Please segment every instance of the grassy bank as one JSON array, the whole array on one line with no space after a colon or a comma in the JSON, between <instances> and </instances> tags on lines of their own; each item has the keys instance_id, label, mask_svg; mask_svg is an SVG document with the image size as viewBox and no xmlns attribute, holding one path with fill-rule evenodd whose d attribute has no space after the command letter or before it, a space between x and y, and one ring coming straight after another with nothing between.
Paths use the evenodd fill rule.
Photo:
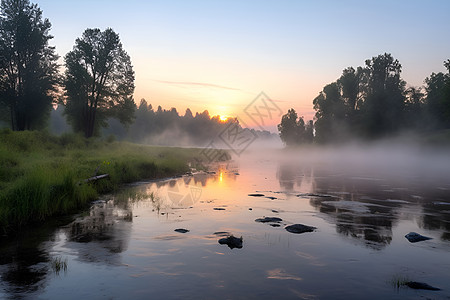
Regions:
<instances>
[{"instance_id":1,"label":"grassy bank","mask_svg":"<svg viewBox=\"0 0 450 300\"><path fill-rule=\"evenodd\" d=\"M2 232L8 232L28 223L43 220L51 216L65 214L73 211L86 205L100 194L114 190L121 184L146 179L161 178L183 173L189 170L188 163L195 163L197 158L201 158L199 149L193 149L147 146L119 142L95 140L87 140L77 135L65 135L57 137L41 132L12 132L4 129L0 134L0 227ZM87 178L102 174L109 174L109 178L104 179L94 182L84 182Z\"/></svg>"}]
</instances>

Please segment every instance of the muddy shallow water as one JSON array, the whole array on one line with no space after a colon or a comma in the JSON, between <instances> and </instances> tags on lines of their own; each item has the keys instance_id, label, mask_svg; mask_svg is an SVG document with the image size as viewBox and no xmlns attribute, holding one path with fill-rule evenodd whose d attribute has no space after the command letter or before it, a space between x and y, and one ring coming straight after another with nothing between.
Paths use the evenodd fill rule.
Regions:
<instances>
[{"instance_id":1,"label":"muddy shallow water","mask_svg":"<svg viewBox=\"0 0 450 300\"><path fill-rule=\"evenodd\" d=\"M432 177L410 172L392 177L368 172L353 172L326 165L314 165L260 158L243 160L217 166L215 174L202 173L156 182L141 182L126 187L114 195L105 196L72 222L62 221L58 224L47 224L23 234L14 241L3 242L0 248L0 299L252 299L450 299L450 180L441 174ZM298 234L286 231L285 227L294 223L315 227L315 231ZM242 248L232 248L218 242L230 234L242 239ZM410 232L416 232L432 239L415 243L409 242L404 236ZM420 282L441 289L437 291L409 288L405 282ZM254 222L265 217L280 218L279 222ZM184 234L174 229L188 229Z\"/></svg>"}]
</instances>

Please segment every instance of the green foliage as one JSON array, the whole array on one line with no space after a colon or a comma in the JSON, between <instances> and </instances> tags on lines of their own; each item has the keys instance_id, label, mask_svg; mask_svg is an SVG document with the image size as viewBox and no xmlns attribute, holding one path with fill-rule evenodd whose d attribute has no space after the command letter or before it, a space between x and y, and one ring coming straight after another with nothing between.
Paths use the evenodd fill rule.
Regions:
<instances>
[{"instance_id":1,"label":"green foliage","mask_svg":"<svg viewBox=\"0 0 450 300\"><path fill-rule=\"evenodd\" d=\"M306 126L303 117L297 117L297 114L294 109L289 109L287 114L283 115L281 122L278 126L279 131L281 140L288 146L293 146L306 143L312 143L313 137L313 124L311 120Z\"/></svg>"},{"instance_id":2,"label":"green foliage","mask_svg":"<svg viewBox=\"0 0 450 300\"><path fill-rule=\"evenodd\" d=\"M363 83L367 92L364 98L361 109L362 119L364 121L362 125L366 135L370 137L378 137L395 132L403 126L405 102L404 92L406 83L400 78L401 70L401 66L398 60L396 60L389 54L385 53L366 61L366 68L363 70L368 74Z\"/></svg>"},{"instance_id":3,"label":"green foliage","mask_svg":"<svg viewBox=\"0 0 450 300\"><path fill-rule=\"evenodd\" d=\"M188 149L144 146L129 143L109 142L93 139L88 139L76 134L65 134L59 137L52 136L46 133L34 131L13 132L9 130L0 130L0 228L6 231L13 230L19 226L35 221L43 220L55 214L64 214L84 206L90 201L95 199L99 193L108 192L118 188L121 184L146 179L151 179L171 176L188 171L188 162L196 162L200 154L200 149ZM99 174L109 174L109 178L87 183L84 180Z\"/></svg>"},{"instance_id":4,"label":"green foliage","mask_svg":"<svg viewBox=\"0 0 450 300\"><path fill-rule=\"evenodd\" d=\"M391 54L386 53L366 60L364 67L359 67L355 70L351 67L344 70L341 76L337 81L327 85L313 102L316 111L315 132L315 139L319 142L332 142L345 141L352 137L367 138L377 138L394 134L403 129L419 128L419 124L425 121L424 108L424 95L419 87L406 89L406 84L401 78L401 65L398 60L394 59Z\"/></svg>"},{"instance_id":5,"label":"green foliage","mask_svg":"<svg viewBox=\"0 0 450 300\"><path fill-rule=\"evenodd\" d=\"M106 119L113 117L118 119L124 124L131 124L134 118L135 105L133 100L134 84L134 73L129 56L123 49L118 35L111 28L104 31L98 29L86 29L81 37L76 40L74 49L65 56L65 62L66 70L65 74L66 106L65 112L75 132L83 132L86 137L91 137L99 133L99 128L107 126Z\"/></svg>"},{"instance_id":6,"label":"green foliage","mask_svg":"<svg viewBox=\"0 0 450 300\"><path fill-rule=\"evenodd\" d=\"M316 110L314 127L315 131L314 140L319 143L344 142L351 138L373 139L396 134L402 131L413 131L431 136L428 140L446 140L446 134L439 133L444 129L450 129L450 60L445 61L444 65L447 69L447 73L432 73L430 77L425 79L425 87L412 87L406 88L406 82L401 79L401 64L390 54L386 53L365 61L365 67L359 67L355 70L351 67L344 69L341 77L334 82L325 86L318 96L313 101L315 111ZM296 122L293 115L287 115L283 116L284 125L286 132L296 130L286 128L296 128ZM285 143L289 144L286 134L280 131L280 135ZM291 138L296 135L290 133Z\"/></svg>"},{"instance_id":7,"label":"green foliage","mask_svg":"<svg viewBox=\"0 0 450 300\"><path fill-rule=\"evenodd\" d=\"M430 76L425 79L426 103L430 115L429 122L435 127L439 129L450 128L450 60L444 61L444 65L447 69L447 73L441 73L443 72L435 73L433 72Z\"/></svg>"},{"instance_id":8,"label":"green foliage","mask_svg":"<svg viewBox=\"0 0 450 300\"><path fill-rule=\"evenodd\" d=\"M58 80L58 73L57 56L54 48L47 44L52 37L49 33L51 25L48 19L42 19L42 12L36 4L32 4L27 0L5 0L1 2L0 27L0 103L2 107L1 116L7 118L13 130L26 130L42 128L50 112Z\"/></svg>"}]
</instances>

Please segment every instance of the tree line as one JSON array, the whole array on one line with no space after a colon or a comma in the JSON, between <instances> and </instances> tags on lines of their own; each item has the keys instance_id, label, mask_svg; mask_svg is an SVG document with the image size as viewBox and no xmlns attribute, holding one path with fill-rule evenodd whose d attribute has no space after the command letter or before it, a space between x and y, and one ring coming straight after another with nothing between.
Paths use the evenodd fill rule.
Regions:
<instances>
[{"instance_id":1,"label":"tree line","mask_svg":"<svg viewBox=\"0 0 450 300\"><path fill-rule=\"evenodd\" d=\"M315 113L314 121L310 121L305 125L304 117L298 117L294 109L290 109L283 117L278 127L281 138L286 145L294 145L313 142L320 143L334 143L356 138L365 139L376 139L396 134L403 131L412 131L424 134L450 128L450 60L445 61L446 73L433 73L424 80L424 87L408 87L405 81L401 77L402 66L398 60L393 58L391 54L386 53L372 58L365 61L365 65L356 68L350 67L344 69L341 76L335 81L326 85L313 102Z\"/></svg>"},{"instance_id":2,"label":"tree line","mask_svg":"<svg viewBox=\"0 0 450 300\"><path fill-rule=\"evenodd\" d=\"M225 133L229 131L238 130L238 134L244 134L247 130L247 136L254 136L266 141L273 140L279 140L277 135L268 131L264 131L244 128L240 125L238 119L230 117L223 121L219 116L211 116L207 110L194 113L188 107L182 116L176 108L164 109L160 106L155 109L152 104L148 103L145 99L141 99L140 104L136 107L135 116L133 123L127 126L123 124L116 118L111 118L107 120L107 126L101 130L101 135L105 136L109 140L111 138L139 143L170 146L203 146L213 141L215 147L227 147L218 137L221 133ZM64 117L64 107L58 107L56 110L52 111L49 128L52 133L57 134L61 134L68 131L69 128Z\"/></svg>"},{"instance_id":3,"label":"tree line","mask_svg":"<svg viewBox=\"0 0 450 300\"><path fill-rule=\"evenodd\" d=\"M134 86L134 73L130 58L122 46L118 34L109 28L103 31L99 29L86 29L80 38L76 39L73 49L64 56L65 73L60 75L57 55L54 48L48 42L53 38L50 34L51 24L49 20L42 17L42 10L28 0L2 0L0 6L0 118L4 123L8 123L11 129L17 131L41 129L45 126L53 106L57 103L64 105L65 109L64 114L75 132L81 132L87 137L91 137L99 133L100 128L106 126L108 118L114 117L124 124L131 124L134 117L135 104L133 100Z\"/></svg>"}]
</instances>

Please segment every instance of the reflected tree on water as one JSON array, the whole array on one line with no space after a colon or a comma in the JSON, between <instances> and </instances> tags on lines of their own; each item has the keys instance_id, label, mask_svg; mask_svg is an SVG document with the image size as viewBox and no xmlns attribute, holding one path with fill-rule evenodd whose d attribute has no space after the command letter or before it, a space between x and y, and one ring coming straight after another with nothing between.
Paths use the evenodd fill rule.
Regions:
<instances>
[{"instance_id":1,"label":"reflected tree on water","mask_svg":"<svg viewBox=\"0 0 450 300\"><path fill-rule=\"evenodd\" d=\"M80 259L97 262L116 263L120 258L117 254L127 250L131 230L132 212L128 207L122 208L116 205L114 201L111 200L107 202L101 202L94 204L91 208L88 216L81 217L77 219L68 226L67 225L66 233L70 242L69 246L77 249ZM95 252L91 250L95 248Z\"/></svg>"}]
</instances>

